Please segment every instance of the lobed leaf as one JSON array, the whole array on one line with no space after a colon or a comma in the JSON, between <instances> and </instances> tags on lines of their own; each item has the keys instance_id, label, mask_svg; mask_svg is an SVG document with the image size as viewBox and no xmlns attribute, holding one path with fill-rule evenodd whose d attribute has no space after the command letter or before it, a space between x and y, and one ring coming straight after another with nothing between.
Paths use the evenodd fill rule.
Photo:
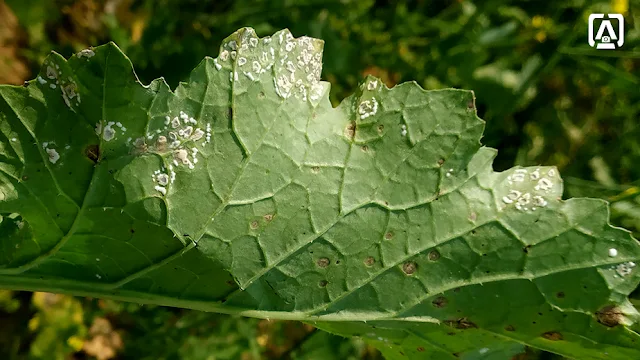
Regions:
<instances>
[{"instance_id":1,"label":"lobed leaf","mask_svg":"<svg viewBox=\"0 0 640 360\"><path fill-rule=\"evenodd\" d=\"M67 60L53 52L45 61L39 76L25 87L0 86L0 288L36 290L95 296L265 318L301 320L343 336L361 336L381 349L387 358L454 359L507 358L523 351L525 345L580 359L640 359L639 334L633 330L639 314L627 298L640 281L635 262L640 261L640 245L627 231L609 226L607 203L592 199L561 200L562 180L554 167L540 166L493 172L491 165L496 152L479 144L485 123L476 116L473 92L453 89L426 92L413 82L387 88L378 78L366 77L358 91L333 109L328 99L329 83L320 81L322 41L305 37L295 39L286 29L261 40L247 27L226 38L216 59L206 58L174 92L161 78L144 87L137 79L129 60L113 43L80 52Z\"/></svg>"}]
</instances>

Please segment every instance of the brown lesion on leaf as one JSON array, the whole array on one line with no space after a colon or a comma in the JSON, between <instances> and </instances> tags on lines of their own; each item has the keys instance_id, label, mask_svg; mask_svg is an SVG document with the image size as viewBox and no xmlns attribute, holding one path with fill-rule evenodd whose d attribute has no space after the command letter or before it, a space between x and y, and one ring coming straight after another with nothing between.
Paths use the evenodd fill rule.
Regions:
<instances>
[{"instance_id":1,"label":"brown lesion on leaf","mask_svg":"<svg viewBox=\"0 0 640 360\"><path fill-rule=\"evenodd\" d=\"M441 308L445 307L448 303L448 301L444 296L440 296L438 297L432 301L433 306L438 307L436 308Z\"/></svg>"},{"instance_id":2,"label":"brown lesion on leaf","mask_svg":"<svg viewBox=\"0 0 640 360\"><path fill-rule=\"evenodd\" d=\"M321 268L325 268L330 264L330 260L328 258L324 257L317 260L317 266L319 266Z\"/></svg>"},{"instance_id":3,"label":"brown lesion on leaf","mask_svg":"<svg viewBox=\"0 0 640 360\"><path fill-rule=\"evenodd\" d=\"M417 269L417 264L414 262L410 261L403 264L402 267L403 272L407 275L411 275L414 274Z\"/></svg>"},{"instance_id":4,"label":"brown lesion on leaf","mask_svg":"<svg viewBox=\"0 0 640 360\"><path fill-rule=\"evenodd\" d=\"M364 264L367 266L373 266L375 263L375 258L371 256L369 256L364 260Z\"/></svg>"},{"instance_id":5,"label":"brown lesion on leaf","mask_svg":"<svg viewBox=\"0 0 640 360\"><path fill-rule=\"evenodd\" d=\"M446 320L443 322L447 325L456 329L462 329L477 328L477 325L469 320L465 317L464 317L453 320Z\"/></svg>"},{"instance_id":6,"label":"brown lesion on leaf","mask_svg":"<svg viewBox=\"0 0 640 360\"><path fill-rule=\"evenodd\" d=\"M622 323L624 319L624 315L621 310L617 307L613 305L608 305L596 312L596 315L598 322L608 327L614 327Z\"/></svg>"},{"instance_id":7,"label":"brown lesion on leaf","mask_svg":"<svg viewBox=\"0 0 640 360\"><path fill-rule=\"evenodd\" d=\"M349 140L353 140L355 136L356 126L355 122L350 122L345 129L345 135Z\"/></svg>"},{"instance_id":8,"label":"brown lesion on leaf","mask_svg":"<svg viewBox=\"0 0 640 360\"><path fill-rule=\"evenodd\" d=\"M100 150L98 145L96 144L90 144L85 148L84 152L85 156L89 159L94 163L98 163L100 156Z\"/></svg>"},{"instance_id":9,"label":"brown lesion on leaf","mask_svg":"<svg viewBox=\"0 0 640 360\"><path fill-rule=\"evenodd\" d=\"M542 338L543 337L548 340L554 341L558 341L563 340L563 338L562 334L556 331L550 331L542 334Z\"/></svg>"}]
</instances>

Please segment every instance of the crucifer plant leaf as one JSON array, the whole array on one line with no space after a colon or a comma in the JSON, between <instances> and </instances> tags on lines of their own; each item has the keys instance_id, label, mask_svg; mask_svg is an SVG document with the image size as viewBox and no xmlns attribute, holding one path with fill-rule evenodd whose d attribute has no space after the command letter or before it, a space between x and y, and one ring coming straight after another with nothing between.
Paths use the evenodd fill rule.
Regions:
<instances>
[{"instance_id":1,"label":"crucifer plant leaf","mask_svg":"<svg viewBox=\"0 0 640 360\"><path fill-rule=\"evenodd\" d=\"M112 43L78 53L67 60L55 53L48 56L39 75L24 87L0 86L0 288L35 290L85 295L266 318L300 320L341 336L360 336L380 349L387 358L456 359L507 358L522 352L525 345L578 359L640 359L639 314L627 298L640 281L635 263L640 261L640 245L627 231L609 226L607 202L591 199L562 200L562 181L555 167L541 166L494 172L491 166L497 151L480 145L484 124L476 115L473 92L453 89L425 91L412 81L389 89L377 78L367 77L356 92L334 109L328 101L329 83L320 81L322 41L306 37L294 38L287 29L261 39L248 27L226 38L216 59L206 58L174 92L161 78L145 86L138 81L128 58Z\"/></svg>"}]
</instances>

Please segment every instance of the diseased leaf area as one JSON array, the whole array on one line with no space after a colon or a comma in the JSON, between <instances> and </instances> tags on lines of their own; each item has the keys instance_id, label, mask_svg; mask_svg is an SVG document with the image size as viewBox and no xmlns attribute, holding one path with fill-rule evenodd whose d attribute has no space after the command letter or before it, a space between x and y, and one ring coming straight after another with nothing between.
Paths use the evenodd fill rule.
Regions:
<instances>
[{"instance_id":1,"label":"diseased leaf area","mask_svg":"<svg viewBox=\"0 0 640 360\"><path fill-rule=\"evenodd\" d=\"M639 314L627 298L639 283L640 246L628 232L608 225L608 204L594 199L561 200L562 180L554 167L516 168L496 174L491 167L496 151L480 145L484 124L476 115L473 92L460 90L423 91L415 82L388 88L378 78L366 77L358 91L333 109L328 98L329 83L320 81L322 42L309 37L294 38L287 30L260 39L247 27L226 38L216 59L206 58L174 92L161 78L144 87L137 81L130 62L113 43L83 51L66 60L53 52L45 61L39 76L26 87L0 86L0 287L80 294L266 318L301 320L338 335L362 337L379 348L388 359L437 359L509 357L522 352L525 345L580 359L640 359L640 337L633 326Z\"/></svg>"}]
</instances>

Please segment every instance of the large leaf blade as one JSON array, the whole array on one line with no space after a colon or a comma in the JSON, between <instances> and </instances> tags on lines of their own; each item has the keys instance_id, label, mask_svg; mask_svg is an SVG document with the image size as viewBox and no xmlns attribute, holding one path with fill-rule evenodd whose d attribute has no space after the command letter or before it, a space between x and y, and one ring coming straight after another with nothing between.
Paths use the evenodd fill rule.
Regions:
<instances>
[{"instance_id":1,"label":"large leaf blade","mask_svg":"<svg viewBox=\"0 0 640 360\"><path fill-rule=\"evenodd\" d=\"M626 326L636 321L637 313L626 297L640 282L634 262L640 260L640 246L626 231L610 227L606 202L587 199L560 200L563 182L553 167L516 168L497 174L490 167L496 152L479 145L484 123L476 116L471 92L459 90L424 91L412 82L388 90L378 79L367 77L358 91L334 110L328 101L328 84L319 81L321 42L308 38L294 39L287 30L259 40L250 29L242 29L226 40L217 59L206 58L173 93L161 79L143 87L135 77L129 60L112 44L79 53L67 61L55 53L46 60L41 75L26 88L0 87L1 140L0 209L3 214L0 287L67 292L262 317L304 320L338 334L369 336L389 357L422 356L426 348L436 356L479 356L492 351L515 351L523 344L582 359L625 359L639 357L638 335Z\"/></svg>"}]
</instances>

